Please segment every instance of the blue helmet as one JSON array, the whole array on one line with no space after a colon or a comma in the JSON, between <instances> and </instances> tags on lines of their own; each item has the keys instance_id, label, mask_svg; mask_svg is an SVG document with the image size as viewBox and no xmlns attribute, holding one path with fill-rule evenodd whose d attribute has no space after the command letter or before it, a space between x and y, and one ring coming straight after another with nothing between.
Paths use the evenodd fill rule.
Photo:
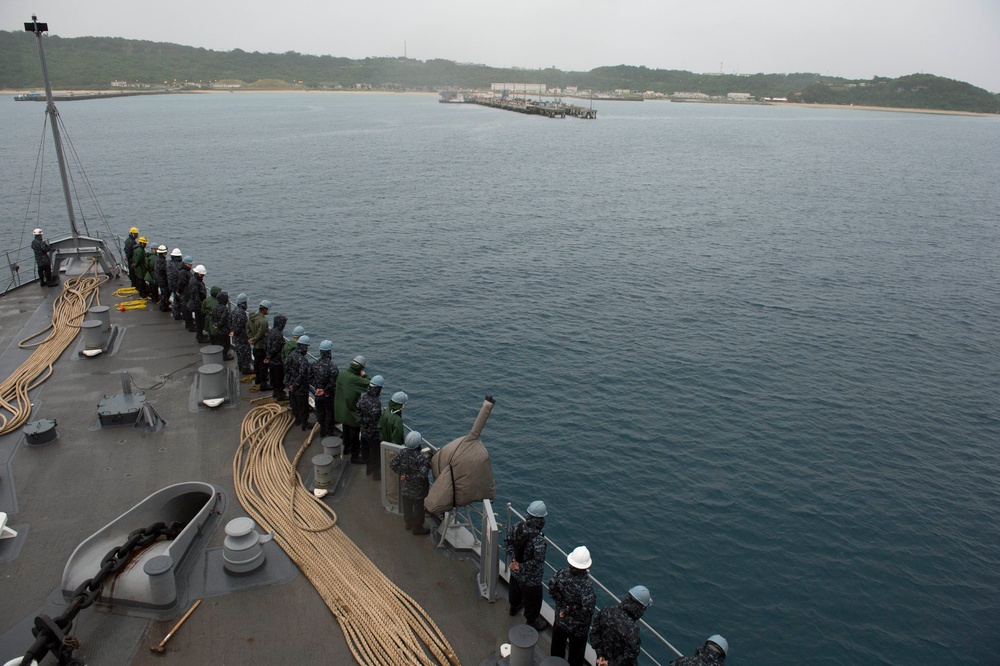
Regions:
<instances>
[{"instance_id":1,"label":"blue helmet","mask_svg":"<svg viewBox=\"0 0 1000 666\"><path fill-rule=\"evenodd\" d=\"M537 500L528 505L527 512L529 516L539 517L543 517L547 516L547 509L545 503L539 500Z\"/></svg>"},{"instance_id":2,"label":"blue helmet","mask_svg":"<svg viewBox=\"0 0 1000 666\"><path fill-rule=\"evenodd\" d=\"M713 643L723 650L723 654L728 655L729 646L727 641L722 635L716 634L709 637L706 641Z\"/></svg>"},{"instance_id":3,"label":"blue helmet","mask_svg":"<svg viewBox=\"0 0 1000 666\"><path fill-rule=\"evenodd\" d=\"M297 337L300 336L305 335L306 332L303 326L300 325L295 327L292 332L293 337Z\"/></svg>"},{"instance_id":4,"label":"blue helmet","mask_svg":"<svg viewBox=\"0 0 1000 666\"><path fill-rule=\"evenodd\" d=\"M322 351L331 351L333 347L332 341L328 340L323 340L320 345L319 349Z\"/></svg>"},{"instance_id":5,"label":"blue helmet","mask_svg":"<svg viewBox=\"0 0 1000 666\"><path fill-rule=\"evenodd\" d=\"M246 303L248 300L248 296L244 293L239 293L236 299L237 304L238 303Z\"/></svg>"},{"instance_id":6,"label":"blue helmet","mask_svg":"<svg viewBox=\"0 0 1000 666\"><path fill-rule=\"evenodd\" d=\"M352 362L358 365L363 368L368 364L364 356L360 355L356 355L352 360Z\"/></svg>"},{"instance_id":7,"label":"blue helmet","mask_svg":"<svg viewBox=\"0 0 1000 666\"><path fill-rule=\"evenodd\" d=\"M183 263L190 264L194 263L193 262L193 258L189 255L183 257Z\"/></svg>"},{"instance_id":8,"label":"blue helmet","mask_svg":"<svg viewBox=\"0 0 1000 666\"><path fill-rule=\"evenodd\" d=\"M407 401L408 397L406 393L402 391L398 391L392 395L391 400L396 403L400 405L404 405Z\"/></svg>"},{"instance_id":9,"label":"blue helmet","mask_svg":"<svg viewBox=\"0 0 1000 666\"><path fill-rule=\"evenodd\" d=\"M384 378L380 375L376 375L371 379L370 384L380 387L384 387Z\"/></svg>"},{"instance_id":10,"label":"blue helmet","mask_svg":"<svg viewBox=\"0 0 1000 666\"><path fill-rule=\"evenodd\" d=\"M406 435L404 442L406 448L411 449L419 448L420 444L422 443L422 439L421 434L417 431L412 431Z\"/></svg>"},{"instance_id":11,"label":"blue helmet","mask_svg":"<svg viewBox=\"0 0 1000 666\"><path fill-rule=\"evenodd\" d=\"M305 335L301 335L297 341L299 345L303 345L307 346L310 344L310 340L309 336Z\"/></svg>"},{"instance_id":12,"label":"blue helmet","mask_svg":"<svg viewBox=\"0 0 1000 666\"><path fill-rule=\"evenodd\" d=\"M629 594L637 601L645 607L649 607L652 603L651 595L646 587L641 585L637 585L629 590Z\"/></svg>"},{"instance_id":13,"label":"blue helmet","mask_svg":"<svg viewBox=\"0 0 1000 666\"><path fill-rule=\"evenodd\" d=\"M260 302L259 308L271 309L271 303L269 300L265 299Z\"/></svg>"}]
</instances>

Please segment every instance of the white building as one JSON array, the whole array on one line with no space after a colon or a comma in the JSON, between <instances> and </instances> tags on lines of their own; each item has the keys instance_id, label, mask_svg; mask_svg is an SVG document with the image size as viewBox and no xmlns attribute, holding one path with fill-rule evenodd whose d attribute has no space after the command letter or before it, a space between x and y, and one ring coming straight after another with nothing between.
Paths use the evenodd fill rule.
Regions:
<instances>
[{"instance_id":1,"label":"white building","mask_svg":"<svg viewBox=\"0 0 1000 666\"><path fill-rule=\"evenodd\" d=\"M727 99L734 101L748 101L752 99L752 95L748 93L738 93L732 92L727 94Z\"/></svg>"},{"instance_id":2,"label":"white building","mask_svg":"<svg viewBox=\"0 0 1000 666\"><path fill-rule=\"evenodd\" d=\"M548 90L545 84L524 83L515 83L511 82L499 83L495 82L491 84L491 91L501 92L506 90L510 93L530 93L539 94L544 93Z\"/></svg>"}]
</instances>

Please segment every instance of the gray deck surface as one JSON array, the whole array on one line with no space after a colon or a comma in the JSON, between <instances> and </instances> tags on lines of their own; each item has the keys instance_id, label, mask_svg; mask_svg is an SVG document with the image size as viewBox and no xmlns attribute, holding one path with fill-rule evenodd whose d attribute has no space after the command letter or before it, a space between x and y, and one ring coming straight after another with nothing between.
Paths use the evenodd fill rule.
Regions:
<instances>
[{"instance_id":1,"label":"gray deck surface","mask_svg":"<svg viewBox=\"0 0 1000 666\"><path fill-rule=\"evenodd\" d=\"M242 419L250 407L248 385L243 383L238 407L193 412L189 404L190 389L201 361L199 343L168 315L153 309L112 313L112 323L125 328L117 354L93 359L76 359L72 344L56 364L54 376L32 394L36 406L30 419L57 419L59 439L43 446L26 447L20 431L0 438L0 510L10 513L9 525L24 529L19 544L0 544L0 664L15 656L31 643L26 629L37 612L60 613L62 600L58 590L66 560L79 543L156 490L180 481L210 481L223 489L228 505L203 557L212 560L212 549L221 549L225 523L244 514L234 492L231 469ZM81 613L77 632L84 646L76 653L90 665L131 663L298 664L353 662L338 624L304 576L292 567L282 580L263 587L225 592L216 586L211 593L167 646L167 655L152 654L149 649L163 638L193 599L185 597L170 619L150 620L92 607ZM377 484L367 479L360 466L350 466L344 492L331 501L342 528L392 580L420 603L441 628L465 665L490 662L518 618L508 618L504 589L495 605L478 596L475 564L451 552L436 550L431 539L405 533L401 517L385 512L378 500ZM46 325L57 290L30 285L0 298L0 370L5 378L27 355L16 341ZM96 405L106 395L120 393L120 372L128 372L168 425L158 433L127 426L99 428ZM124 283L116 280L102 290L101 303L112 306L117 300L110 293ZM287 446L297 448L304 434L293 429ZM268 561L272 573L280 572L282 552ZM317 439L303 461L322 451ZM5 562L4 552L16 558Z\"/></svg>"}]
</instances>

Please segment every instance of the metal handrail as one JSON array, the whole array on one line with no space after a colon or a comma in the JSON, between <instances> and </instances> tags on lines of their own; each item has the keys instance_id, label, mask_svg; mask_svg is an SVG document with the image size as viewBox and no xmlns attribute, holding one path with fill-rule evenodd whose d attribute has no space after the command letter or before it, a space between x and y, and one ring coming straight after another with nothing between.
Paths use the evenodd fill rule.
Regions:
<instances>
[{"instance_id":1,"label":"metal handrail","mask_svg":"<svg viewBox=\"0 0 1000 666\"><path fill-rule=\"evenodd\" d=\"M679 657L684 655L658 632L650 626L646 620L640 619L637 623ZM614 600L617 605L622 600L591 574L587 573L590 580L607 595ZM526 517L521 514L507 502L507 522L506 527L509 529L513 522L511 516L516 516L518 520L524 521ZM569 554L546 535L544 540L565 558ZM662 666L645 648L641 648L641 652L654 664ZM546 560L545 566L553 572L558 570ZM548 590L548 584L543 584Z\"/></svg>"}]
</instances>

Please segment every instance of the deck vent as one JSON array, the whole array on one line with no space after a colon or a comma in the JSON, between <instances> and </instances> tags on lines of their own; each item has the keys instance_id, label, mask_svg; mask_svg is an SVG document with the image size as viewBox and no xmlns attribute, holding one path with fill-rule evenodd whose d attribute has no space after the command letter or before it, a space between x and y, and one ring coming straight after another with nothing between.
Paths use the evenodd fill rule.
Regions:
<instances>
[{"instance_id":1,"label":"deck vent","mask_svg":"<svg viewBox=\"0 0 1000 666\"><path fill-rule=\"evenodd\" d=\"M42 419L29 422L24 426L23 430L27 444L33 446L45 444L54 440L57 436L56 428L57 424L56 420L52 419Z\"/></svg>"}]
</instances>

